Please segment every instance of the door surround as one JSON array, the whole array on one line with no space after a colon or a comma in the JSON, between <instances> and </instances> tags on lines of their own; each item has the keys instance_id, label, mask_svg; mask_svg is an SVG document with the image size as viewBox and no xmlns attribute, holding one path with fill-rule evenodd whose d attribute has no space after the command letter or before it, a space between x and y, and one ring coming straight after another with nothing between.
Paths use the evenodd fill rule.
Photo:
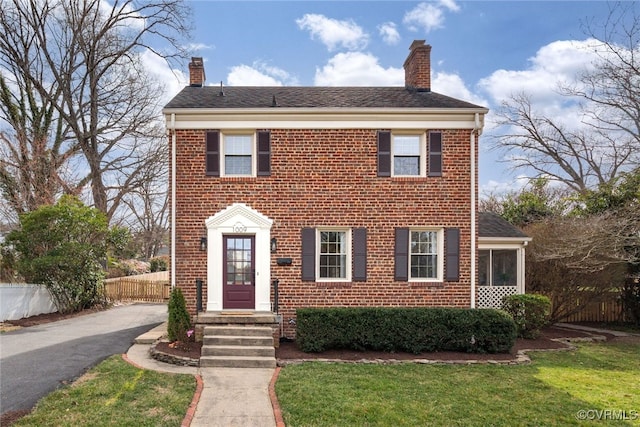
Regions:
<instances>
[{"instance_id":1,"label":"door surround","mask_svg":"<svg viewBox=\"0 0 640 427\"><path fill-rule=\"evenodd\" d=\"M274 221L243 203L235 203L209 217L205 222L207 233L207 296L206 311L223 311L223 235L240 235L255 236L255 304L253 310L271 312L270 289L270 260L271 256L270 249L270 230Z\"/></svg>"}]
</instances>

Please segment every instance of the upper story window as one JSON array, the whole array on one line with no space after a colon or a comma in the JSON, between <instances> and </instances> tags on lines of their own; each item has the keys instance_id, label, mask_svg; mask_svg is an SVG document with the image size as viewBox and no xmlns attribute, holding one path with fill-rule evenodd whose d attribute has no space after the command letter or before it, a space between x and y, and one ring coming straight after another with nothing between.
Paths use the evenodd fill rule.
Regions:
<instances>
[{"instance_id":1,"label":"upper story window","mask_svg":"<svg viewBox=\"0 0 640 427\"><path fill-rule=\"evenodd\" d=\"M425 168L421 167L424 163L424 150L422 149L421 138L419 135L394 135L392 138L392 149L393 161L392 176L422 176L421 171Z\"/></svg>"},{"instance_id":2,"label":"upper story window","mask_svg":"<svg viewBox=\"0 0 640 427\"><path fill-rule=\"evenodd\" d=\"M223 146L222 150L224 159L223 175L244 176L253 176L253 166L254 150L253 135L232 135L223 134Z\"/></svg>"},{"instance_id":3,"label":"upper story window","mask_svg":"<svg viewBox=\"0 0 640 427\"><path fill-rule=\"evenodd\" d=\"M442 176L442 133L438 131L431 131L424 133L393 133L389 131L378 131L378 176L418 177L437 176Z\"/></svg>"},{"instance_id":4,"label":"upper story window","mask_svg":"<svg viewBox=\"0 0 640 427\"><path fill-rule=\"evenodd\" d=\"M260 131L253 133L228 133L217 131L208 131L206 135L206 150L205 165L206 175L213 176L249 176L271 176L271 135L269 131Z\"/></svg>"}]
</instances>

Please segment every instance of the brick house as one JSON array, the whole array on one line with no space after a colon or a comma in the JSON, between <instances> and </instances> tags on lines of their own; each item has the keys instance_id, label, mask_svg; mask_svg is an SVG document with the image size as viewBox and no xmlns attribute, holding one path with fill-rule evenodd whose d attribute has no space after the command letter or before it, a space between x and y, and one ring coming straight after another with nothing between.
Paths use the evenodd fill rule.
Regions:
<instances>
[{"instance_id":1,"label":"brick house","mask_svg":"<svg viewBox=\"0 0 640 427\"><path fill-rule=\"evenodd\" d=\"M190 84L171 100L164 109L171 147L172 252L171 283L183 289L190 312L202 324L209 314L278 313L281 335L295 336L295 309L302 307L355 306L429 306L478 307L477 147L487 109L431 91L430 46L416 39L405 62L405 87L238 87L206 86L202 58L193 58L189 66Z\"/></svg>"}]
</instances>

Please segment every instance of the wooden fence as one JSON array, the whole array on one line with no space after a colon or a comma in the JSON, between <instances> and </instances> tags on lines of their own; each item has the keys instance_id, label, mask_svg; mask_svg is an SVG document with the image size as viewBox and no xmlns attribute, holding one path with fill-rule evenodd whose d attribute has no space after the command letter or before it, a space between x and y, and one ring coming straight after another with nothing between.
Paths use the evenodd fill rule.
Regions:
<instances>
[{"instance_id":1,"label":"wooden fence","mask_svg":"<svg viewBox=\"0 0 640 427\"><path fill-rule=\"evenodd\" d=\"M170 295L171 287L169 282L164 280L160 281L132 279L133 278L124 277L117 280L111 280L105 283L105 294L108 299L114 301L128 301L151 302L164 302L168 301Z\"/></svg>"},{"instance_id":2,"label":"wooden fence","mask_svg":"<svg viewBox=\"0 0 640 427\"><path fill-rule=\"evenodd\" d=\"M619 293L610 293L612 294L602 296L595 301L589 303L577 312L562 319L561 322L597 322L601 323L610 322L624 322L627 320L624 312L622 303L619 298ZM578 306L580 301L578 296L571 305Z\"/></svg>"}]
</instances>

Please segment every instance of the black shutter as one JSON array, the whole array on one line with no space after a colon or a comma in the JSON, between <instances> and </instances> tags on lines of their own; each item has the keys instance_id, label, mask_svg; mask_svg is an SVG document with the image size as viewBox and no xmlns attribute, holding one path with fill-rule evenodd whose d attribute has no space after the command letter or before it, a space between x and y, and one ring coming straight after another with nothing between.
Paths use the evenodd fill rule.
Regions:
<instances>
[{"instance_id":1,"label":"black shutter","mask_svg":"<svg viewBox=\"0 0 640 427\"><path fill-rule=\"evenodd\" d=\"M210 131L206 133L206 175L211 176L220 176L219 139L219 131Z\"/></svg>"},{"instance_id":2,"label":"black shutter","mask_svg":"<svg viewBox=\"0 0 640 427\"><path fill-rule=\"evenodd\" d=\"M257 176L271 176L271 161L270 138L270 131L258 131L258 143L257 170Z\"/></svg>"},{"instance_id":3,"label":"black shutter","mask_svg":"<svg viewBox=\"0 0 640 427\"><path fill-rule=\"evenodd\" d=\"M367 232L366 228L357 228L353 230L353 281L367 281Z\"/></svg>"},{"instance_id":4,"label":"black shutter","mask_svg":"<svg viewBox=\"0 0 640 427\"><path fill-rule=\"evenodd\" d=\"M460 249L460 232L459 228L445 228L445 251L446 255L445 262L445 281L459 281Z\"/></svg>"},{"instance_id":5,"label":"black shutter","mask_svg":"<svg viewBox=\"0 0 640 427\"><path fill-rule=\"evenodd\" d=\"M316 261L315 253L316 247L315 240L316 232L314 228L302 228L302 233L302 281L315 281L315 273Z\"/></svg>"},{"instance_id":6,"label":"black shutter","mask_svg":"<svg viewBox=\"0 0 640 427\"><path fill-rule=\"evenodd\" d=\"M428 155L429 162L428 176L442 176L442 132L429 132L428 135L429 142L428 143L429 152Z\"/></svg>"},{"instance_id":7,"label":"black shutter","mask_svg":"<svg viewBox=\"0 0 640 427\"><path fill-rule=\"evenodd\" d=\"M378 176L385 177L391 177L391 133L388 131L378 131Z\"/></svg>"},{"instance_id":8,"label":"black shutter","mask_svg":"<svg viewBox=\"0 0 640 427\"><path fill-rule=\"evenodd\" d=\"M408 281L409 255L409 228L395 228L395 281Z\"/></svg>"}]
</instances>

